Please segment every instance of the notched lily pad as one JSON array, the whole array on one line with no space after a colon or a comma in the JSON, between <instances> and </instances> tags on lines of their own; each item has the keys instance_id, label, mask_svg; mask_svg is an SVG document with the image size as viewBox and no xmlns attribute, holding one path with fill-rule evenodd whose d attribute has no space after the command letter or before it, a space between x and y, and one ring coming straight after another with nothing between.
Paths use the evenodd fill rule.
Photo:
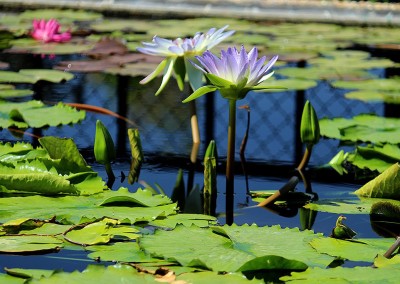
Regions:
<instances>
[{"instance_id":1,"label":"notched lily pad","mask_svg":"<svg viewBox=\"0 0 400 284\"><path fill-rule=\"evenodd\" d=\"M63 247L63 241L51 236L38 236L34 235L28 236L21 235L21 236L16 235L14 236L0 236L0 253L9 253L20 254L36 252L37 253L43 253L47 252L56 251Z\"/></svg>"}]
</instances>

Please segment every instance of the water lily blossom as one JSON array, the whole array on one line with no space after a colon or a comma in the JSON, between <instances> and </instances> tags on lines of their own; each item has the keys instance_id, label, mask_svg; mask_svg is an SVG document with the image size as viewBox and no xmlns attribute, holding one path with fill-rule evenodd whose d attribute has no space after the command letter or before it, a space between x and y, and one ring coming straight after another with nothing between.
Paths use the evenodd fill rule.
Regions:
<instances>
[{"instance_id":1,"label":"water lily blossom","mask_svg":"<svg viewBox=\"0 0 400 284\"><path fill-rule=\"evenodd\" d=\"M54 42L68 42L71 38L71 33L68 31L61 33L60 30L60 26L59 22L55 19L51 19L47 21L43 19L40 20L34 19L32 23L33 27L31 34L32 37L37 40L45 43Z\"/></svg>"},{"instance_id":2,"label":"water lily blossom","mask_svg":"<svg viewBox=\"0 0 400 284\"><path fill-rule=\"evenodd\" d=\"M141 81L142 84L147 83L155 78L162 72L164 72L162 83L156 94L157 95L161 92L169 80L174 71L179 88L183 90L186 74L193 89L199 88L202 84L202 73L186 60L184 59L189 59L194 60L196 55L200 55L205 51L212 48L228 37L232 35L235 31L225 31L228 26L225 26L218 30L214 28L205 33L196 33L193 38L178 38L171 40L155 36L151 42L143 42L144 47L137 48L138 51L145 54L166 57L158 66L154 71Z\"/></svg>"},{"instance_id":3,"label":"water lily blossom","mask_svg":"<svg viewBox=\"0 0 400 284\"><path fill-rule=\"evenodd\" d=\"M196 68L202 71L209 80L211 85L204 86L198 89L182 102L187 102L197 98L207 93L214 91L218 89L224 98L236 100L243 99L250 90L259 90L271 88L277 88L275 87L259 86L259 84L271 77L274 72L269 72L270 68L274 65L279 56L274 56L268 63L264 65L266 61L266 55L258 59L258 50L254 47L248 54L243 46L239 51L234 46L220 52L222 56L218 57L208 50L201 56L195 56L200 64L192 63Z\"/></svg>"},{"instance_id":4,"label":"water lily blossom","mask_svg":"<svg viewBox=\"0 0 400 284\"><path fill-rule=\"evenodd\" d=\"M222 56L218 57L209 51L205 51L203 55L195 57L200 64L192 62L193 66L205 74L208 80L211 84L199 88L182 102L189 102L203 95L219 89L220 94L229 101L229 114L228 137L226 171L226 223L230 226L233 222L234 200L234 170L235 150L236 116L236 101L245 97L249 91L273 88L281 88L272 86L258 85L271 77L274 73L269 71L279 57L275 55L268 63L264 65L266 61L265 55L258 60L258 50L254 47L248 54L243 46L238 51L234 46L220 52Z\"/></svg>"}]
</instances>

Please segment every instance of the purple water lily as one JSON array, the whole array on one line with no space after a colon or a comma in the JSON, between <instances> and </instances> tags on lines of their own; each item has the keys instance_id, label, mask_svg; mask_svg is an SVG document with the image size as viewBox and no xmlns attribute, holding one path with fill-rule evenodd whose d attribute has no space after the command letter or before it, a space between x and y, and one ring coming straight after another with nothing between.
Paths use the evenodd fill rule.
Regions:
<instances>
[{"instance_id":1,"label":"purple water lily","mask_svg":"<svg viewBox=\"0 0 400 284\"><path fill-rule=\"evenodd\" d=\"M186 75L193 89L199 88L203 83L202 79L203 77L202 73L191 65L187 59L195 60L194 56L201 55L204 51L212 48L234 33L234 31L225 31L228 26L225 26L218 30L214 28L205 33L197 32L193 38L178 38L171 40L155 36L151 42L143 42L143 47L136 48L138 51L146 54L166 57L157 67L154 71L142 80L141 83L145 84L157 77L162 72L164 73L161 85L156 94L157 95L161 92L169 80L174 71L179 88L183 91Z\"/></svg>"},{"instance_id":2,"label":"purple water lily","mask_svg":"<svg viewBox=\"0 0 400 284\"><path fill-rule=\"evenodd\" d=\"M226 172L226 224L233 224L234 196L234 173L233 169L235 157L236 110L236 101L245 97L250 90L259 90L277 87L258 85L273 75L273 72L269 72L270 68L274 65L279 56L274 56L268 63L264 65L266 61L265 55L258 60L258 50L254 47L248 54L242 45L240 51L233 47L228 48L226 51L222 50L220 58L209 51L204 52L203 56L195 56L199 64L192 62L193 66L203 72L211 84L199 88L182 102L189 102L205 94L218 90L223 97L229 100L229 118Z\"/></svg>"},{"instance_id":3,"label":"purple water lily","mask_svg":"<svg viewBox=\"0 0 400 284\"><path fill-rule=\"evenodd\" d=\"M200 64L192 63L196 68L202 71L212 84L199 89L183 102L189 101L214 90L218 89L223 97L229 99L242 99L250 90L263 89L267 87L258 87L259 84L272 76L274 72L268 72L277 60L279 56L274 56L268 63L264 65L267 59L265 55L258 60L258 50L254 46L248 54L242 45L240 51L233 47L221 51L221 56L218 57L208 50L201 56L195 56Z\"/></svg>"}]
</instances>

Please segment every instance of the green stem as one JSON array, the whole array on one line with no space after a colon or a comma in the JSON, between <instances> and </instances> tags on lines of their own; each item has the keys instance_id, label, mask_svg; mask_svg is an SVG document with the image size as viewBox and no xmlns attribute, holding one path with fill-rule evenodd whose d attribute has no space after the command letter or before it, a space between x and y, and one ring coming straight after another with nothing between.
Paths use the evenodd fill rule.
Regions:
<instances>
[{"instance_id":1,"label":"green stem","mask_svg":"<svg viewBox=\"0 0 400 284\"><path fill-rule=\"evenodd\" d=\"M112 187L113 184L115 180L115 176L113 172L111 167L111 163L105 163L105 169L108 176L108 180L107 185L108 187Z\"/></svg>"},{"instance_id":2,"label":"green stem","mask_svg":"<svg viewBox=\"0 0 400 284\"><path fill-rule=\"evenodd\" d=\"M235 149L235 144L236 122L236 100L232 99L229 102L229 115L228 138L227 152L226 175L226 222L229 226L233 224L234 198L234 171Z\"/></svg>"}]
</instances>

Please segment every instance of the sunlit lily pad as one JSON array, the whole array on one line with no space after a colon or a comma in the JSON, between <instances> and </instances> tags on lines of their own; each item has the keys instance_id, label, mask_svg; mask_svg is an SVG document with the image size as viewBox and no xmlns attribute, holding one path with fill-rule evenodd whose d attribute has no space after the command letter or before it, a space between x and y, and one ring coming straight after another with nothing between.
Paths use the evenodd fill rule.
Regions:
<instances>
[{"instance_id":1,"label":"sunlit lily pad","mask_svg":"<svg viewBox=\"0 0 400 284\"><path fill-rule=\"evenodd\" d=\"M4 270L6 271L8 275L14 276L19 278L20 279L39 279L43 277L47 277L51 276L54 272L53 270L37 269L32 269L12 268L5 268Z\"/></svg>"},{"instance_id":2,"label":"sunlit lily pad","mask_svg":"<svg viewBox=\"0 0 400 284\"><path fill-rule=\"evenodd\" d=\"M79 271L75 271L71 273L59 271L54 272L50 277L46 278L42 278L36 281L38 283L103 283L156 283L153 275L138 272L135 268L129 265L117 264L113 266L95 265L89 265L86 269L81 272Z\"/></svg>"},{"instance_id":3,"label":"sunlit lily pad","mask_svg":"<svg viewBox=\"0 0 400 284\"><path fill-rule=\"evenodd\" d=\"M400 104L400 96L398 92L394 91L369 90L357 90L359 91L354 91L346 93L345 96L348 99L354 99L366 102L382 102L390 104Z\"/></svg>"},{"instance_id":4,"label":"sunlit lily pad","mask_svg":"<svg viewBox=\"0 0 400 284\"><path fill-rule=\"evenodd\" d=\"M377 283L381 282L390 283L398 283L398 268L388 269L378 269L370 267L355 267L353 268L337 267L332 269L310 268L303 272L294 272L289 276L281 277L279 280L296 283L310 283L314 284L323 283L370 283L372 282Z\"/></svg>"},{"instance_id":5,"label":"sunlit lily pad","mask_svg":"<svg viewBox=\"0 0 400 284\"><path fill-rule=\"evenodd\" d=\"M39 252L45 252L54 251L60 249L63 245L63 241L60 240L54 237L48 236L37 236L33 235L29 236L25 236L21 235L22 236L0 236L0 253L16 253Z\"/></svg>"},{"instance_id":6,"label":"sunlit lily pad","mask_svg":"<svg viewBox=\"0 0 400 284\"><path fill-rule=\"evenodd\" d=\"M366 71L361 70L357 69L352 69L344 68L338 69L315 67L301 68L291 67L286 68L282 69L276 71L276 74L286 76L291 78L295 78L321 80L330 80L351 79L355 79L369 78L373 77Z\"/></svg>"},{"instance_id":7,"label":"sunlit lily pad","mask_svg":"<svg viewBox=\"0 0 400 284\"><path fill-rule=\"evenodd\" d=\"M23 69L18 72L6 71L0 71L0 82L11 83L35 83L41 80L47 81L49 82L58 83L62 81L66 81L71 80L74 76L72 73L55 70L35 69Z\"/></svg>"},{"instance_id":8,"label":"sunlit lily pad","mask_svg":"<svg viewBox=\"0 0 400 284\"><path fill-rule=\"evenodd\" d=\"M327 58L321 58L323 57L311 59L307 62L314 66L343 70L344 65L348 69L364 69L366 70L376 68L383 68L394 67L395 63L388 59L375 59L361 60L356 57L344 57Z\"/></svg>"},{"instance_id":9,"label":"sunlit lily pad","mask_svg":"<svg viewBox=\"0 0 400 284\"><path fill-rule=\"evenodd\" d=\"M109 243L112 239L121 240L121 239L128 240L134 240L139 237L139 230L130 226L120 225L118 221L113 219L108 218L104 218L104 219L94 222L87 224L77 226L73 227L64 234L64 238L70 242L76 244L82 245L84 246L88 245L105 244Z\"/></svg>"},{"instance_id":10,"label":"sunlit lily pad","mask_svg":"<svg viewBox=\"0 0 400 284\"><path fill-rule=\"evenodd\" d=\"M35 93L31 90L25 89L8 89L4 90L0 90L0 98L3 99L21 97L25 97L33 95Z\"/></svg>"},{"instance_id":11,"label":"sunlit lily pad","mask_svg":"<svg viewBox=\"0 0 400 284\"><path fill-rule=\"evenodd\" d=\"M95 43L91 42L73 42L73 41L66 43L42 43L30 38L22 38L24 39L13 40L11 43L12 47L7 50L7 52L20 54L21 53L33 54L46 55L63 55L70 54L83 53L92 49Z\"/></svg>"},{"instance_id":12,"label":"sunlit lily pad","mask_svg":"<svg viewBox=\"0 0 400 284\"><path fill-rule=\"evenodd\" d=\"M16 197L8 197L0 198L0 208L2 208L2 213L0 218L0 222L3 223L14 219L30 217L36 219L50 219L56 216L56 221L66 224L77 224L83 217L100 219L106 216L110 216L121 221L125 220L132 223L139 222L149 222L158 218L164 218L169 215L173 215L177 213L177 207L175 203L153 207L139 207L107 206L98 206L106 197L102 194L96 194L83 197L73 196L69 196L54 198L35 195L36 196Z\"/></svg>"},{"instance_id":13,"label":"sunlit lily pad","mask_svg":"<svg viewBox=\"0 0 400 284\"><path fill-rule=\"evenodd\" d=\"M400 79L392 79L388 78L390 79L376 79L356 81L338 81L332 82L332 86L336 88L351 89L371 90L388 91L397 91L397 93L400 89Z\"/></svg>"},{"instance_id":14,"label":"sunlit lily pad","mask_svg":"<svg viewBox=\"0 0 400 284\"><path fill-rule=\"evenodd\" d=\"M351 119L343 118L323 119L319 120L321 135L331 138L353 141L354 142L359 141L377 143L388 143L395 144L400 143L400 119L394 118L389 118L366 114L362 114L356 116Z\"/></svg>"},{"instance_id":15,"label":"sunlit lily pad","mask_svg":"<svg viewBox=\"0 0 400 284\"><path fill-rule=\"evenodd\" d=\"M18 18L22 20L45 19L49 19L53 18L66 20L67 19L72 22L73 21L91 21L98 20L102 18L102 14L94 12L82 10L60 9L37 9L35 10L27 10L19 14Z\"/></svg>"},{"instance_id":16,"label":"sunlit lily pad","mask_svg":"<svg viewBox=\"0 0 400 284\"><path fill-rule=\"evenodd\" d=\"M372 262L377 254L384 254L389 247L393 244L393 240L389 238L362 239L350 240L343 240L332 238L318 238L320 239L315 239L310 242L311 246L319 252L328 254L332 256L340 257L344 259L355 261L359 261Z\"/></svg>"},{"instance_id":17,"label":"sunlit lily pad","mask_svg":"<svg viewBox=\"0 0 400 284\"><path fill-rule=\"evenodd\" d=\"M128 242L116 242L112 244L106 245L94 245L87 248L89 251L93 251L87 257L94 259L99 259L103 261L133 262L137 263L146 262L146 263L153 262L160 262L160 259L153 258L149 255L144 253L139 247L137 242Z\"/></svg>"},{"instance_id":18,"label":"sunlit lily pad","mask_svg":"<svg viewBox=\"0 0 400 284\"><path fill-rule=\"evenodd\" d=\"M400 192L398 189L400 185L400 165L397 163L395 163L378 176L364 185L362 187L355 191L355 194L365 197L382 198L388 198L393 199L400 200Z\"/></svg>"},{"instance_id":19,"label":"sunlit lily pad","mask_svg":"<svg viewBox=\"0 0 400 284\"><path fill-rule=\"evenodd\" d=\"M168 228L172 229L174 228L178 225L183 225L189 227L193 225L195 225L199 227L208 227L211 225L216 225L217 220L215 217L201 214L185 214L181 214L173 215L163 219L160 218L153 221L148 224L151 225L164 228Z\"/></svg>"},{"instance_id":20,"label":"sunlit lily pad","mask_svg":"<svg viewBox=\"0 0 400 284\"><path fill-rule=\"evenodd\" d=\"M36 127L38 128L46 126L56 126L64 124L77 123L85 118L85 111L79 111L72 107L60 103L53 106L48 106L39 101L30 101L19 103L9 102L0 102L0 127L5 128L13 126L20 128Z\"/></svg>"},{"instance_id":21,"label":"sunlit lily pad","mask_svg":"<svg viewBox=\"0 0 400 284\"><path fill-rule=\"evenodd\" d=\"M215 271L235 271L245 263L259 256L275 255L290 259L301 261L311 266L318 265L324 266L329 263L331 259L322 255L314 255L315 252L307 245L306 240L321 237L309 231L305 231L301 232L297 229L283 229L278 226L271 227L243 226L234 226L215 227L212 229L204 229L193 226L189 228L182 226L178 226L172 231L157 230L154 235L144 235L140 240L139 244L145 251L168 260L177 260L181 265L190 266L197 266L214 270ZM282 250L281 246L290 246L291 250ZM279 245L282 241L286 244ZM285 238L281 237L283 234Z\"/></svg>"},{"instance_id":22,"label":"sunlit lily pad","mask_svg":"<svg viewBox=\"0 0 400 284\"><path fill-rule=\"evenodd\" d=\"M297 90L305 90L310 89L317 86L318 82L314 80L303 79L289 78L291 79L271 80L267 80L260 84L260 86L280 86L286 89L271 89L267 91L269 92L281 92ZM261 90L264 91L265 93L265 90Z\"/></svg>"}]
</instances>

